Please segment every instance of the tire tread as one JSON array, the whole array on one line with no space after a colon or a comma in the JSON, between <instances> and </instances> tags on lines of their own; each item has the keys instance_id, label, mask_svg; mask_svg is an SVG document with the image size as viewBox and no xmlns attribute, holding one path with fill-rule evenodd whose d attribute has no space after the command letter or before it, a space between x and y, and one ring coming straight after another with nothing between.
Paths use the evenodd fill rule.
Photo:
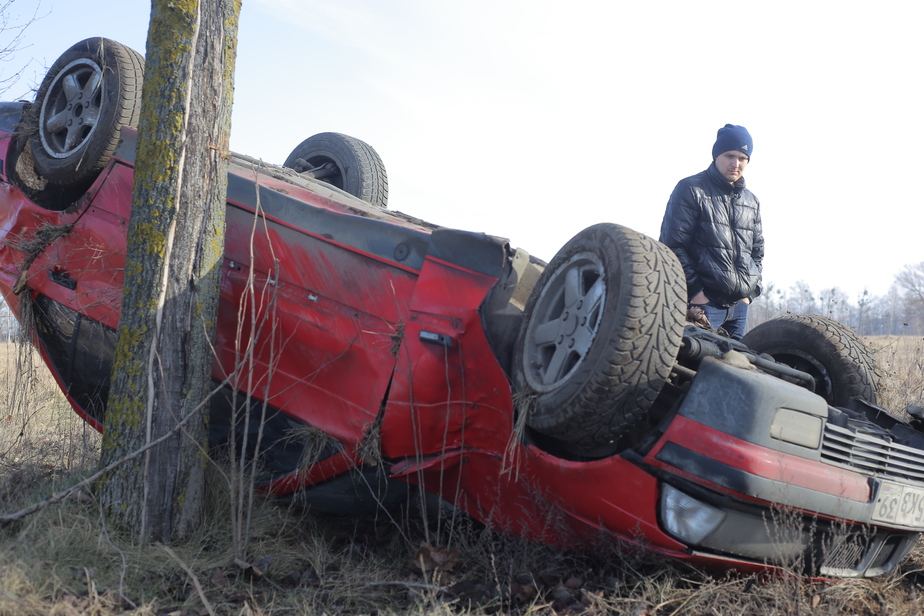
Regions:
<instances>
[{"instance_id":1,"label":"tire tread","mask_svg":"<svg viewBox=\"0 0 924 616\"><path fill-rule=\"evenodd\" d=\"M544 276L548 279L571 253L597 245L608 246L618 257L623 273L619 289L608 289L607 293L620 293L617 309L620 324L607 340L593 342L606 346L594 359L588 354L580 367L564 386L570 392L563 395L559 392L525 397L533 400L527 423L533 428L589 451L610 445L634 426L652 405L669 377L682 338L685 295L684 275L678 260L667 247L644 235L618 225L604 223L585 230L565 246L547 267ZM526 322L518 343L515 370L523 370ZM544 283L541 279L526 309L529 314ZM518 376L516 380L521 389L526 379Z\"/></svg>"},{"instance_id":2,"label":"tire tread","mask_svg":"<svg viewBox=\"0 0 924 616\"><path fill-rule=\"evenodd\" d=\"M836 406L844 406L851 397L858 397L877 405L883 375L881 368L864 342L857 334L836 320L820 315L787 315L763 323L755 327L743 337L742 342L757 352L783 356L795 352L814 351L824 365L836 389L828 403Z\"/></svg>"},{"instance_id":3,"label":"tire tread","mask_svg":"<svg viewBox=\"0 0 924 616\"><path fill-rule=\"evenodd\" d=\"M51 183L61 186L81 189L86 188L109 162L119 143L123 126L137 127L141 111L141 100L144 77L144 59L141 54L115 41L98 37L84 40L72 46L55 62L44 78L36 96L35 106L37 114L54 79L69 62L80 57L94 57L101 65L101 69L108 75L114 75L119 81L111 86L116 108L101 110L99 123L84 145L66 158L56 158L46 154L37 133L31 137L33 155L36 171ZM41 130L35 118L36 129Z\"/></svg>"}]
</instances>

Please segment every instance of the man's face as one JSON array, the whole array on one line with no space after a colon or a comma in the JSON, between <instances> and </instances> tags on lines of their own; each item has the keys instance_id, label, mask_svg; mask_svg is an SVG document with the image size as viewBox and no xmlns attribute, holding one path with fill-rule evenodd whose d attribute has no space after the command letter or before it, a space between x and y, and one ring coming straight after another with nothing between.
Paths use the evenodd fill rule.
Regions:
<instances>
[{"instance_id":1,"label":"man's face","mask_svg":"<svg viewBox=\"0 0 924 616\"><path fill-rule=\"evenodd\" d=\"M741 178L749 161L749 155L737 150L732 150L723 153L715 158L716 167L722 176L727 180L732 183Z\"/></svg>"}]
</instances>

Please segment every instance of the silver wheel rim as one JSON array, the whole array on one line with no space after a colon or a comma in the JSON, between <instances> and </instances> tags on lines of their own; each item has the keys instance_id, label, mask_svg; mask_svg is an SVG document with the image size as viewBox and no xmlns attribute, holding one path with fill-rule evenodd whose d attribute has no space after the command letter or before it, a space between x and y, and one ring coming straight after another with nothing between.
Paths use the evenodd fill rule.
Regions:
<instances>
[{"instance_id":1,"label":"silver wheel rim","mask_svg":"<svg viewBox=\"0 0 924 616\"><path fill-rule=\"evenodd\" d=\"M605 269L599 257L592 252L582 252L572 256L553 276L542 290L533 309L527 329L524 352L525 374L530 387L541 394L554 390L571 377L584 361L598 333L606 297Z\"/></svg>"},{"instance_id":2,"label":"silver wheel rim","mask_svg":"<svg viewBox=\"0 0 924 616\"><path fill-rule=\"evenodd\" d=\"M87 142L96 128L101 111L103 86L103 75L99 65L88 59L79 59L70 63L58 72L48 89L42 104L39 121L41 142L46 153L53 158L65 158L72 154Z\"/></svg>"}]
</instances>

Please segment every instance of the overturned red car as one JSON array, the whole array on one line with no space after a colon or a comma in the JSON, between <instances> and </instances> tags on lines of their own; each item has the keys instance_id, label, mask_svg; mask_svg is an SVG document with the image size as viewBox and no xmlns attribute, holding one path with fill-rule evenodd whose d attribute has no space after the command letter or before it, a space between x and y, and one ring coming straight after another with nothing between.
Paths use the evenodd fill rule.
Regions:
<instances>
[{"instance_id":1,"label":"overturned red car","mask_svg":"<svg viewBox=\"0 0 924 616\"><path fill-rule=\"evenodd\" d=\"M546 264L498 237L438 227L386 208L388 179L376 151L358 139L326 132L302 141L282 167L233 154L228 175L227 226L213 372L217 388L208 419L212 449L233 443L256 459L264 489L324 512L358 513L416 502L454 508L494 528L567 548L605 539L702 565L758 570L790 566L810 576L873 577L894 569L924 531L924 434L877 406L877 371L861 340L838 323L817 315L789 317L760 324L741 343L686 324L684 277L673 254L658 242L617 224L602 223L580 232ZM27 329L75 411L98 430L103 426L119 315L131 195L143 57L111 40L89 39L72 46L51 66L33 103L0 103L0 293Z\"/></svg>"}]
</instances>

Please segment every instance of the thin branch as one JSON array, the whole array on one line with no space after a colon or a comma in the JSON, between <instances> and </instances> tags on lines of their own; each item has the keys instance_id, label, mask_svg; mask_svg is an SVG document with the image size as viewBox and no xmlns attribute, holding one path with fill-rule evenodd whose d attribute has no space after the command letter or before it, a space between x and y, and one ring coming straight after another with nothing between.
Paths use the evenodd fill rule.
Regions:
<instances>
[{"instance_id":1,"label":"thin branch","mask_svg":"<svg viewBox=\"0 0 924 616\"><path fill-rule=\"evenodd\" d=\"M175 553L169 546L162 544L158 545L181 566L186 572L192 581L205 608L208 612L210 616L217 616L212 606L208 600L202 587L197 577L192 569L182 560Z\"/></svg>"}]
</instances>

